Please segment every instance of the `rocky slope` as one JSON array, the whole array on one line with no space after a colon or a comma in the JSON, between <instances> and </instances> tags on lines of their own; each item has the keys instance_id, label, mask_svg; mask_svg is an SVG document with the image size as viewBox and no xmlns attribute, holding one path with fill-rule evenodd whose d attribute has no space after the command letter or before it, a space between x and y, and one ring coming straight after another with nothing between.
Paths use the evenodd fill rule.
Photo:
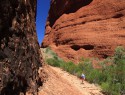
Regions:
<instances>
[{"instance_id":1,"label":"rocky slope","mask_svg":"<svg viewBox=\"0 0 125 95\"><path fill-rule=\"evenodd\" d=\"M79 60L82 56L85 57L93 57L106 58L109 56L113 55L114 49L118 46L125 46L125 1L123 0L51 0L51 5L48 18L46 24L46 26L45 37L41 47L45 47L50 46L58 55L66 60L69 59L74 61Z\"/></svg>"},{"instance_id":2,"label":"rocky slope","mask_svg":"<svg viewBox=\"0 0 125 95\"><path fill-rule=\"evenodd\" d=\"M46 80L46 82L44 82L42 87L39 90L39 94L37 95L104 95L101 93L101 89L96 85L96 86L93 84L91 84L86 81L84 81L84 84L82 84L80 79L75 76L72 75L62 70L62 69L50 66L46 65L48 66L44 66L45 71L48 77Z\"/></svg>"},{"instance_id":3,"label":"rocky slope","mask_svg":"<svg viewBox=\"0 0 125 95\"><path fill-rule=\"evenodd\" d=\"M39 45L38 45L35 27L36 9L36 0L0 0L0 95L24 95L27 91L32 94L29 95L37 95L37 92L38 86L42 84L42 82L40 82L40 77L39 79L38 72L39 66L41 66L41 62L39 49Z\"/></svg>"}]
</instances>

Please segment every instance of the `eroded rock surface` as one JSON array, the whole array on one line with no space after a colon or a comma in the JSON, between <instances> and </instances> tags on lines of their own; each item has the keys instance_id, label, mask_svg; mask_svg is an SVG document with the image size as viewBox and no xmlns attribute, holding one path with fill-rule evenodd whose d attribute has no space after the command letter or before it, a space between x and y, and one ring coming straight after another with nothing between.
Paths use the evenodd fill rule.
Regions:
<instances>
[{"instance_id":1,"label":"eroded rock surface","mask_svg":"<svg viewBox=\"0 0 125 95\"><path fill-rule=\"evenodd\" d=\"M38 76L38 70L41 65L41 62L39 49L39 45L38 45L35 27L36 9L36 0L0 0L0 95L24 95L26 92L33 93L29 95L37 95L38 86L42 84Z\"/></svg>"},{"instance_id":2,"label":"eroded rock surface","mask_svg":"<svg viewBox=\"0 0 125 95\"><path fill-rule=\"evenodd\" d=\"M105 58L109 56L113 56L114 50L117 46L125 46L125 1L123 0L51 0L51 5L47 22L46 23L46 28L45 37L41 47L45 47L50 46L59 56L64 58L65 59L76 60L74 61L79 60L82 56L85 57L94 57Z\"/></svg>"}]
</instances>

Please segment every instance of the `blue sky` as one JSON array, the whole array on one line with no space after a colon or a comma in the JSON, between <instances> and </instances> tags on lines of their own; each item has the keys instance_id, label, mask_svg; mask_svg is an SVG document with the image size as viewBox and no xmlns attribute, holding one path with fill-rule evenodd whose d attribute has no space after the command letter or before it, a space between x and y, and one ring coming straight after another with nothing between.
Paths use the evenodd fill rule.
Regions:
<instances>
[{"instance_id":1,"label":"blue sky","mask_svg":"<svg viewBox=\"0 0 125 95\"><path fill-rule=\"evenodd\" d=\"M37 0L37 13L36 26L38 41L40 45L42 41L44 36L45 29L45 25L48 14L49 9L50 5L50 0Z\"/></svg>"}]
</instances>

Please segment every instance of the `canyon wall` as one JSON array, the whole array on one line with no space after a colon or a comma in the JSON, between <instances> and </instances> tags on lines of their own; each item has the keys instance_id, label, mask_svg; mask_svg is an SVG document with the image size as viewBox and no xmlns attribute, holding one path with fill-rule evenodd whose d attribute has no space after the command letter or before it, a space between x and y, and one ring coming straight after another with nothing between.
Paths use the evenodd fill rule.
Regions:
<instances>
[{"instance_id":1,"label":"canyon wall","mask_svg":"<svg viewBox=\"0 0 125 95\"><path fill-rule=\"evenodd\" d=\"M39 85L43 85L42 84L38 75L38 70L41 65L41 60L40 56L39 47L36 34L36 27L35 23L36 13L36 0L0 0L0 95L26 95L26 92L30 93L30 95L37 95L37 92Z\"/></svg>"},{"instance_id":2,"label":"canyon wall","mask_svg":"<svg viewBox=\"0 0 125 95\"><path fill-rule=\"evenodd\" d=\"M61 57L66 60L70 59L71 60L76 61L80 59L82 57L90 58L91 57L97 57L101 59L103 59L113 55L114 53L114 49L118 46L125 46L125 1L123 0L51 0L51 4L48 17L46 24L46 28L45 35L42 45L42 47L50 47Z\"/></svg>"}]
</instances>

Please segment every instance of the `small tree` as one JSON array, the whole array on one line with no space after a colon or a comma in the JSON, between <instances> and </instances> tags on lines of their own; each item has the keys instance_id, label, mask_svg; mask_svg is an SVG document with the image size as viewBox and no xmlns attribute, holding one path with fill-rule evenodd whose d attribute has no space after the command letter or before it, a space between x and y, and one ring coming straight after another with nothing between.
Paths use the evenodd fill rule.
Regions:
<instances>
[{"instance_id":1,"label":"small tree","mask_svg":"<svg viewBox=\"0 0 125 95\"><path fill-rule=\"evenodd\" d=\"M114 58L114 62L115 64L113 66L114 70L113 77L113 84L115 88L114 87L115 91L120 91L118 92L123 93L124 92L125 94L125 48L120 46L116 48L115 51Z\"/></svg>"}]
</instances>

